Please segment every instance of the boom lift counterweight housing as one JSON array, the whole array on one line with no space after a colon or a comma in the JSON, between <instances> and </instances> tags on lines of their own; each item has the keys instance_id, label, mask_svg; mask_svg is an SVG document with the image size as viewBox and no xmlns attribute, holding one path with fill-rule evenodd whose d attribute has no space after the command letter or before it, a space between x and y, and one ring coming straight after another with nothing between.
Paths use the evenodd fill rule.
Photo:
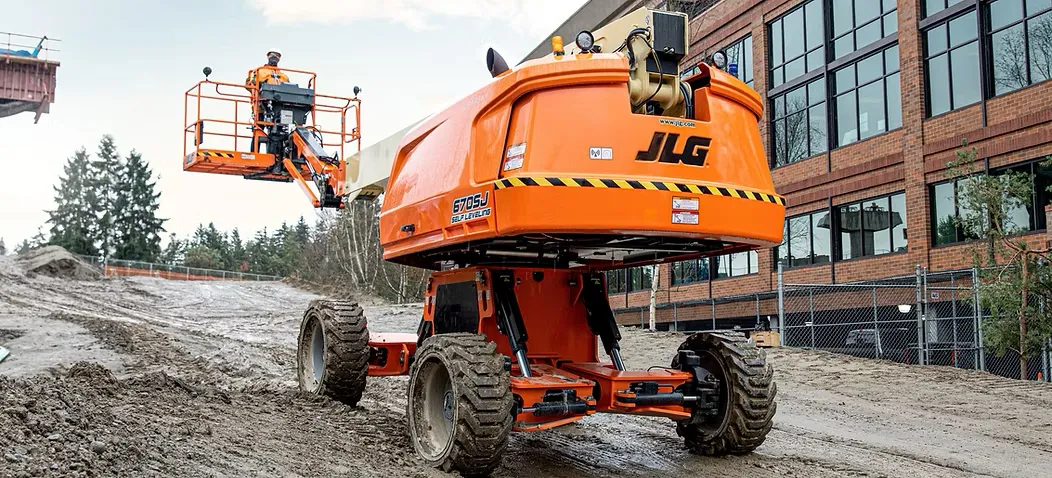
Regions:
<instances>
[{"instance_id":1,"label":"boom lift counterweight housing","mask_svg":"<svg viewBox=\"0 0 1052 478\"><path fill-rule=\"evenodd\" d=\"M764 105L757 93L732 76L703 63L698 74L680 81L677 65L686 54L686 15L640 9L594 32L583 32L576 48L564 48L560 38L553 38L553 55L511 68L491 49L486 62L495 79L466 98L414 126L376 165L361 156L332 158L336 168L346 168L346 194L372 198L384 186L379 225L385 260L434 270L427 281L421 322L415 334L378 333L369 329L361 307L350 301L315 300L304 315L298 341L297 370L301 390L326 395L354 406L361 400L368 377L408 375L407 425L413 446L425 463L467 475L486 474L498 467L510 433L546 430L601 412L671 418L691 453L716 456L748 453L764 442L776 410L773 372L761 349L739 332L706 331L688 336L667 364L634 371L626 366L619 343L621 335L607 296L606 270L772 247L781 242L786 201L774 191L758 126ZM310 127L296 125L280 170L263 163L256 173L275 178L313 172L326 161L310 143ZM187 159L191 170L245 173L230 162L202 161L208 151L199 149Z\"/></svg>"}]
</instances>

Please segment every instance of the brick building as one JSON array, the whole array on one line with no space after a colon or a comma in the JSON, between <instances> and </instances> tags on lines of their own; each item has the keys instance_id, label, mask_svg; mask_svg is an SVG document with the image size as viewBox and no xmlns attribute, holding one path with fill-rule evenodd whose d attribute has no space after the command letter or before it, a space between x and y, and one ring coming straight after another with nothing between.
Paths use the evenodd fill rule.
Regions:
<instances>
[{"instance_id":1,"label":"brick building","mask_svg":"<svg viewBox=\"0 0 1052 478\"><path fill-rule=\"evenodd\" d=\"M761 127L777 191L787 197L786 241L780 247L741 254L659 266L659 303L715 298L776 289L778 263L782 264L787 283L839 283L912 274L917 264L935 271L970 267L969 240L950 220L957 212L955 185L946 168L966 139L991 175L1014 167L1036 174L1032 204L1015 212L1013 220L1027 239L1043 245L1052 170L1037 163L1052 153L1052 81L1052 18L1052 0L668 0L647 5L690 9L691 56L682 65L683 73L717 49L726 51L731 60L728 69L759 92L767 104ZM611 302L615 309L642 307L650 303L650 268L636 268L610 276ZM618 315L624 323L639 323L639 312ZM621 12L645 2L621 2ZM670 318L659 312L659 322Z\"/></svg>"}]
</instances>

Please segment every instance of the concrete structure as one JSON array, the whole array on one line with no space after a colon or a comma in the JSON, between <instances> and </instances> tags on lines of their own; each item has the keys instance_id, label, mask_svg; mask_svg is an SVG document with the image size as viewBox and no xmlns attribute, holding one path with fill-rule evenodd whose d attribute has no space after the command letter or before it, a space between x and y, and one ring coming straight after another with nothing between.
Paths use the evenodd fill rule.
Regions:
<instances>
[{"instance_id":1,"label":"concrete structure","mask_svg":"<svg viewBox=\"0 0 1052 478\"><path fill-rule=\"evenodd\" d=\"M48 59L49 53L58 51L47 46L49 40L45 37L39 38L0 32L0 118L6 117L25 112L35 112L35 123L41 115L50 111L50 105L55 101L56 72L60 62Z\"/></svg>"},{"instance_id":2,"label":"concrete structure","mask_svg":"<svg viewBox=\"0 0 1052 478\"><path fill-rule=\"evenodd\" d=\"M1052 153L1052 80L1052 36L1052 4L1038 1L928 0L721 0L691 20L691 55L681 68L685 71L716 49L727 49L741 79L749 82L766 100L767 108L761 126L778 192L788 197L786 245L748 255L660 266L658 303L722 297L776 289L778 262L784 264L787 283L839 283L913 274L917 264L935 271L971 267L970 242L951 221L958 208L946 166L965 142L978 153L979 167L996 173L1012 167L1036 173L1033 202L1013 215L1024 238L1038 246L1045 243L1046 218L1043 209L1052 197L1044 189L1052 183L1052 170L1036 163ZM615 308L645 307L650 297L649 271L637 268L612 279L611 302ZM639 310L621 315L624 323L640 323Z\"/></svg>"}]
</instances>

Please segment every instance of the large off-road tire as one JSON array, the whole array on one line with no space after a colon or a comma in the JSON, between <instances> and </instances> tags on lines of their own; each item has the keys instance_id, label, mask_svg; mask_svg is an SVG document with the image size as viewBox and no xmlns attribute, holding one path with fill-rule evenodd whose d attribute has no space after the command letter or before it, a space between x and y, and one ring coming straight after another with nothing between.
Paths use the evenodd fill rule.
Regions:
<instances>
[{"instance_id":1,"label":"large off-road tire","mask_svg":"<svg viewBox=\"0 0 1052 478\"><path fill-rule=\"evenodd\" d=\"M692 335L680 346L678 350L693 350L700 358L702 367L718 378L721 385L719 397L719 415L700 424L698 420L684 420L677 423L677 433L685 439L685 444L691 453L708 456L740 455L750 453L762 444L771 428L776 409L775 399L777 388L773 378L773 369L766 361L766 354L740 332L704 332ZM673 359L672 368L678 368L678 356Z\"/></svg>"},{"instance_id":2,"label":"large off-road tire","mask_svg":"<svg viewBox=\"0 0 1052 478\"><path fill-rule=\"evenodd\" d=\"M302 391L317 395L325 395L351 406L356 406L365 390L369 356L369 334L363 310L357 303L333 300L316 300L311 302L302 320L298 343L297 362L299 387Z\"/></svg>"},{"instance_id":3,"label":"large off-road tire","mask_svg":"<svg viewBox=\"0 0 1052 478\"><path fill-rule=\"evenodd\" d=\"M505 370L503 356L496 351L496 345L483 335L468 333L451 333L437 335L427 338L416 352L410 372L407 412L408 427L411 440L419 456L430 465L448 472L455 470L466 476L487 475L499 465L512 427L513 396L510 389L510 374Z\"/></svg>"}]
</instances>

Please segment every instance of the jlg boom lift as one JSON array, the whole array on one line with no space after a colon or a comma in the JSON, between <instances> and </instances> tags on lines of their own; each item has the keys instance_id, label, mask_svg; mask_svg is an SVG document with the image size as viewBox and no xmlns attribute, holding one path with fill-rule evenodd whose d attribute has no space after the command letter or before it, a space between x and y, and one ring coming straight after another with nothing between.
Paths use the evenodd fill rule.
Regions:
<instances>
[{"instance_id":1,"label":"jlg boom lift","mask_svg":"<svg viewBox=\"0 0 1052 478\"><path fill-rule=\"evenodd\" d=\"M706 455L744 454L763 443L775 412L773 372L760 350L741 333L715 331L691 334L671 357L669 366L630 371L621 357L619 331L608 300L604 271L771 247L781 241L785 202L773 189L758 127L763 105L758 94L731 75L703 63L699 73L680 81L677 67L687 50L687 18L680 14L641 9L592 33L581 32L573 49L553 37L553 54L512 69L491 49L487 59L494 81L412 128L385 161L353 157L347 172L347 194L383 183L380 231L385 260L434 270L426 284L423 317L415 334L370 333L361 307L354 303L326 300L313 302L304 315L298 342L298 373L300 388L354 405L361 399L368 377L408 375L407 423L413 445L423 459L434 466L467 474L486 474L498 466L510 433L550 429L598 413L646 415L673 419L690 452ZM294 140L278 163L293 177L300 157L311 165L310 155ZM228 166L219 172L282 175L280 168L259 160L257 166ZM188 169L199 170L204 149L187 156ZM302 128L293 115L294 133Z\"/></svg>"}]
</instances>

